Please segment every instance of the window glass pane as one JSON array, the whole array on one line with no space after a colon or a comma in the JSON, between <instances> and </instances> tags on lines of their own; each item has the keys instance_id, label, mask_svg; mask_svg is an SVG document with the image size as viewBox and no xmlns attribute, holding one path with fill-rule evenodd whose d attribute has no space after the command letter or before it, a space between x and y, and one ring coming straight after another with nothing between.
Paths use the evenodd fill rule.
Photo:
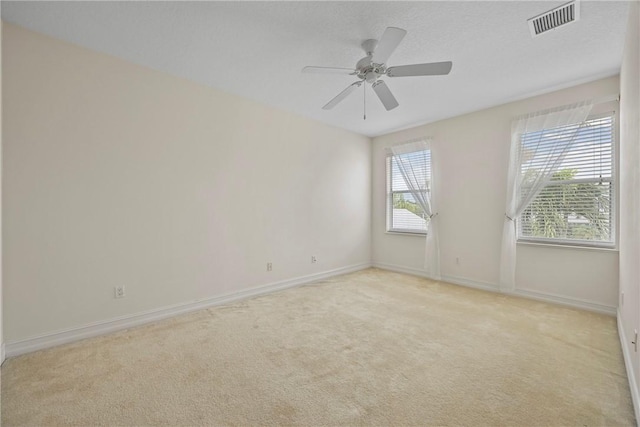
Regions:
<instances>
[{"instance_id":1,"label":"window glass pane","mask_svg":"<svg viewBox=\"0 0 640 427\"><path fill-rule=\"evenodd\" d=\"M412 194L407 192L408 193L393 193L392 229L426 231L428 219L425 213L421 207L416 201Z\"/></svg>"},{"instance_id":2,"label":"window glass pane","mask_svg":"<svg viewBox=\"0 0 640 427\"><path fill-rule=\"evenodd\" d=\"M423 150L399 155L391 156L388 162L389 196L388 213L388 230L426 233L429 220L420 203L416 199L409 189L410 187L421 189L424 194L428 194L430 185L431 171L431 159L430 150ZM412 183L407 185L407 179Z\"/></svg>"},{"instance_id":3,"label":"window glass pane","mask_svg":"<svg viewBox=\"0 0 640 427\"><path fill-rule=\"evenodd\" d=\"M611 225L612 221L611 202L612 186L610 182L597 183L586 182L584 183L549 185L542 190L521 216L519 223L521 236L554 239L596 241L613 242Z\"/></svg>"}]
</instances>

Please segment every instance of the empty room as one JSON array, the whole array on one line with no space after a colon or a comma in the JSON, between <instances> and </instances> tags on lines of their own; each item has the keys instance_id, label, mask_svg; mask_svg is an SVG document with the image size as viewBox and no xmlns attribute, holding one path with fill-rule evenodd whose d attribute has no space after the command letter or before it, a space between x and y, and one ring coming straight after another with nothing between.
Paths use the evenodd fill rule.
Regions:
<instances>
[{"instance_id":1,"label":"empty room","mask_svg":"<svg viewBox=\"0 0 640 427\"><path fill-rule=\"evenodd\" d=\"M1 423L6 426L286 425L635 426L640 412L638 334L640 319L640 3L636 1L573 1L340 1L265 2L241 1L1 1L1 261L0 291Z\"/></svg>"}]
</instances>

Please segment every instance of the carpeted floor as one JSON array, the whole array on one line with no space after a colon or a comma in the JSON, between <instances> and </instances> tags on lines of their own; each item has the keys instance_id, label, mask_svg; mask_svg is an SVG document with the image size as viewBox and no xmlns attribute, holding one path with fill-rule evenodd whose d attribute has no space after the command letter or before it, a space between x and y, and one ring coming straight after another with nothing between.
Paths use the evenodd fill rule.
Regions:
<instances>
[{"instance_id":1,"label":"carpeted floor","mask_svg":"<svg viewBox=\"0 0 640 427\"><path fill-rule=\"evenodd\" d=\"M6 360L2 370L2 425L31 425L452 425L481 426L636 425L614 318L607 316L435 282L374 268L318 283L174 318L166 321Z\"/></svg>"}]
</instances>

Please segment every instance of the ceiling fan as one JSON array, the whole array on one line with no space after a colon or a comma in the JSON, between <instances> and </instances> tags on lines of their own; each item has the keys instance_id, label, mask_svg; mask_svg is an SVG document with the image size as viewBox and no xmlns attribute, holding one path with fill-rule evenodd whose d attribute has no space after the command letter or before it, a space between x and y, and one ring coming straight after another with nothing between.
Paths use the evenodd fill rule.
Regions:
<instances>
[{"instance_id":1,"label":"ceiling fan","mask_svg":"<svg viewBox=\"0 0 640 427\"><path fill-rule=\"evenodd\" d=\"M302 69L302 73L344 74L353 75L360 79L349 86L328 102L322 109L329 110L333 108L364 83L369 83L387 111L394 109L399 105L396 99L384 81L379 79L383 76L395 77L446 75L451 71L452 65L451 61L386 67L386 63L406 34L406 30L394 27L387 27L380 40L370 39L364 41L361 45L367 55L358 61L355 68L344 68L307 66Z\"/></svg>"}]
</instances>

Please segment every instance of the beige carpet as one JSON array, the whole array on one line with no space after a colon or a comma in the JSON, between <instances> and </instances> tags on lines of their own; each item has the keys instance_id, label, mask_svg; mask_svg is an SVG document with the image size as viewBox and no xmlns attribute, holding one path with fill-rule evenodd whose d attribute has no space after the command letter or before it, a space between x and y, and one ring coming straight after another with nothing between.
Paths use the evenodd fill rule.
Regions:
<instances>
[{"instance_id":1,"label":"beige carpet","mask_svg":"<svg viewBox=\"0 0 640 427\"><path fill-rule=\"evenodd\" d=\"M7 360L2 369L2 425L353 425L487 425L558 426L635 425L634 416L614 318L607 316L445 284L375 269L371 269L315 284L199 312L131 330L34 353Z\"/></svg>"}]
</instances>

